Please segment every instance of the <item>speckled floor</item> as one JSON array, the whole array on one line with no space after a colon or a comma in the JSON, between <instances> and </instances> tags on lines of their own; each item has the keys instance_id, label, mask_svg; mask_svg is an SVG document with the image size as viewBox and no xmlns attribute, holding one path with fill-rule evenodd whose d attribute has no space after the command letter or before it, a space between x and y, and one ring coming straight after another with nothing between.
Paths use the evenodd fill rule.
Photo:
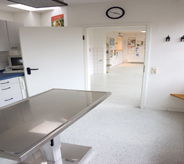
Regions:
<instances>
[{"instance_id":1,"label":"speckled floor","mask_svg":"<svg viewBox=\"0 0 184 164\"><path fill-rule=\"evenodd\" d=\"M184 113L153 110L140 109L132 106L137 106L139 101L134 101L136 98L123 102L125 99L113 100L113 95L106 100L63 132L60 135L62 142L66 142L81 145L92 146L92 150L83 162L83 164L184 164ZM0 164L13 164L16 162L0 159ZM113 83L112 87L118 87L118 84ZM114 99L118 97L114 92ZM126 78L128 84L128 75ZM136 76L131 75L135 78ZM130 68L131 71L133 68Z\"/></svg>"}]
</instances>

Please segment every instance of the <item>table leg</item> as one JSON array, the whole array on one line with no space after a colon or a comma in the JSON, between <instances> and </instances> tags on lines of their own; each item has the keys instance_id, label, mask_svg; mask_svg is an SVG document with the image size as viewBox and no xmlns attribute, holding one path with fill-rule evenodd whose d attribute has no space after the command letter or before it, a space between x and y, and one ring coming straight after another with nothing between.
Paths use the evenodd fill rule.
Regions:
<instances>
[{"instance_id":1,"label":"table leg","mask_svg":"<svg viewBox=\"0 0 184 164\"><path fill-rule=\"evenodd\" d=\"M52 142L49 142L43 146L44 151L45 151L47 163L50 164L63 164L62 160L61 151L61 144L59 135L57 136L50 141Z\"/></svg>"},{"instance_id":2,"label":"table leg","mask_svg":"<svg viewBox=\"0 0 184 164\"><path fill-rule=\"evenodd\" d=\"M61 144L59 135L52 140L54 141L49 142L43 146L44 154L46 155L42 155L46 157L46 160L48 164L79 164L90 151L91 149L91 147L85 146L77 145L66 143L62 143ZM54 146L51 146L52 145Z\"/></svg>"}]
</instances>

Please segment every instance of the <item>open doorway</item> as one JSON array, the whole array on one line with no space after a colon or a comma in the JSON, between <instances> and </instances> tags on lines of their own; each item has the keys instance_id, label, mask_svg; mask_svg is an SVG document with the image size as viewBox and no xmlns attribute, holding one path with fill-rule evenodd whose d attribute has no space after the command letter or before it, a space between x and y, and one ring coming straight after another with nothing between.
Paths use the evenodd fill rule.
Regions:
<instances>
[{"instance_id":1,"label":"open doorway","mask_svg":"<svg viewBox=\"0 0 184 164\"><path fill-rule=\"evenodd\" d=\"M112 102L122 106L133 106L140 107L143 77L144 60L145 54L146 33L140 31L146 31L146 27L131 27L130 30L126 27L103 27L89 28L88 31L88 42L87 46L89 58L88 62L90 78L90 89L93 90L104 91L108 91L112 92L112 96L108 99Z\"/></svg>"}]
</instances>

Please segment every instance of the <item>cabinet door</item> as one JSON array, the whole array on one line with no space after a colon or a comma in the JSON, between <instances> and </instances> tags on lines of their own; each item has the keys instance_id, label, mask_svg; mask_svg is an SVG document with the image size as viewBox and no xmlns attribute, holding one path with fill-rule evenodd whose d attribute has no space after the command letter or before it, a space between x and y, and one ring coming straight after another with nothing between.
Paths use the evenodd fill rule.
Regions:
<instances>
[{"instance_id":1,"label":"cabinet door","mask_svg":"<svg viewBox=\"0 0 184 164\"><path fill-rule=\"evenodd\" d=\"M13 50L20 50L20 46L19 33L19 27L23 26L23 25L22 23L14 22L7 21L8 36L9 40L10 48L8 49Z\"/></svg>"},{"instance_id":2,"label":"cabinet door","mask_svg":"<svg viewBox=\"0 0 184 164\"><path fill-rule=\"evenodd\" d=\"M9 50L9 45L8 36L6 24L6 21L2 20L0 20L0 51L5 51Z\"/></svg>"}]
</instances>

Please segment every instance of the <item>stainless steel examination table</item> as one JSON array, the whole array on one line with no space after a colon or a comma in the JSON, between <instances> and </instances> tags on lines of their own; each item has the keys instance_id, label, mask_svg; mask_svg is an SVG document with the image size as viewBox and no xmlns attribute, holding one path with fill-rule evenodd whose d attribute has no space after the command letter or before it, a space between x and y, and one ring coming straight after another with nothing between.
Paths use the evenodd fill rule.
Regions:
<instances>
[{"instance_id":1,"label":"stainless steel examination table","mask_svg":"<svg viewBox=\"0 0 184 164\"><path fill-rule=\"evenodd\" d=\"M112 94L109 92L85 91L71 90L57 89L53 89L48 91L29 98L11 105L5 107L0 109L0 157L15 160L21 162L25 160L41 148L44 150L47 162L45 163L52 164L79 163L80 161L91 148L92 147L81 146L63 143L60 142L59 134L99 104L109 96Z\"/></svg>"}]
</instances>

